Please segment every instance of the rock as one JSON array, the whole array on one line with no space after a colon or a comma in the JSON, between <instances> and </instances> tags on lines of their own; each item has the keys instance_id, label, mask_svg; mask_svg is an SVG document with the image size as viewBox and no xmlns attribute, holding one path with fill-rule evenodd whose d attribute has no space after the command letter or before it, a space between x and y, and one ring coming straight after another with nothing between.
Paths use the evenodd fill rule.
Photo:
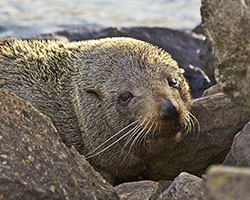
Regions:
<instances>
[{"instance_id":1,"label":"rock","mask_svg":"<svg viewBox=\"0 0 250 200\"><path fill-rule=\"evenodd\" d=\"M171 185L159 196L158 200L184 200L205 200L204 195L204 184L202 179L190 174L186 173L187 172L182 172L179 176L175 178Z\"/></svg>"},{"instance_id":2,"label":"rock","mask_svg":"<svg viewBox=\"0 0 250 200\"><path fill-rule=\"evenodd\" d=\"M241 131L235 136L232 147L231 152L233 156L237 162L237 166L248 167L250 167L250 120L245 126L242 131Z\"/></svg>"},{"instance_id":3,"label":"rock","mask_svg":"<svg viewBox=\"0 0 250 200\"><path fill-rule=\"evenodd\" d=\"M233 156L232 157L231 151L230 151L225 158L225 159L222 164L228 166L236 166L237 164L237 162Z\"/></svg>"},{"instance_id":4,"label":"rock","mask_svg":"<svg viewBox=\"0 0 250 200\"><path fill-rule=\"evenodd\" d=\"M200 66L198 54L200 50L204 38L195 34L182 32L182 31L167 29L169 28L156 28L142 27L120 28L119 27L113 28L101 28L79 27L79 28L60 31L49 34L44 34L39 36L35 36L35 38L44 39L57 39L61 37L62 40L76 41L109 37L131 37L145 41L153 44L165 50L171 54L174 59L178 62L179 66L186 70L185 77L187 77L191 87L191 93L193 98L197 98L201 96L202 92L206 89L212 85L205 75L202 69L198 70L188 67L191 65L196 67L196 68Z\"/></svg>"},{"instance_id":5,"label":"rock","mask_svg":"<svg viewBox=\"0 0 250 200\"><path fill-rule=\"evenodd\" d=\"M48 117L45 116L28 103L16 96L4 90L0 90L0 182L0 199L14 200L18 199L45 200L60 199L64 200L71 199L119 199L113 187L106 182L98 173L94 171L85 158L73 149L68 149L59 139L56 130Z\"/></svg>"},{"instance_id":6,"label":"rock","mask_svg":"<svg viewBox=\"0 0 250 200\"><path fill-rule=\"evenodd\" d=\"M200 24L196 26L192 31L194 33L202 35L206 35L204 33L203 27L202 29L202 24Z\"/></svg>"},{"instance_id":7,"label":"rock","mask_svg":"<svg viewBox=\"0 0 250 200\"><path fill-rule=\"evenodd\" d=\"M222 165L233 166L250 167L250 120L245 126L234 138L233 143L231 147L231 150L227 155Z\"/></svg>"},{"instance_id":8,"label":"rock","mask_svg":"<svg viewBox=\"0 0 250 200\"><path fill-rule=\"evenodd\" d=\"M216 63L216 80L221 83L224 92L232 98L237 103L245 107L249 112L250 110L250 59L250 0L202 0L202 4L201 11L203 26L207 38L211 44L212 50Z\"/></svg>"},{"instance_id":9,"label":"rock","mask_svg":"<svg viewBox=\"0 0 250 200\"><path fill-rule=\"evenodd\" d=\"M156 182L150 181L140 181L138 182L134 182L124 183L115 187L116 190L121 200L155 200L159 195L162 191L162 188L160 184Z\"/></svg>"},{"instance_id":10,"label":"rock","mask_svg":"<svg viewBox=\"0 0 250 200\"><path fill-rule=\"evenodd\" d=\"M144 176L149 179L154 180L166 180L173 179L177 175L183 171L200 176L208 166L214 163L222 163L225 157L229 151L234 137L250 119L250 114L247 112L240 106L232 102L227 96L222 93L216 94L194 100L192 108L194 114L197 118L200 124L201 133L190 133L181 141L174 143L173 142L167 147L161 147L166 149L165 151L151 162L146 171Z\"/></svg>"},{"instance_id":11,"label":"rock","mask_svg":"<svg viewBox=\"0 0 250 200\"><path fill-rule=\"evenodd\" d=\"M249 200L250 198L250 169L248 168L238 168L219 166L213 166L208 169L205 186L206 187L205 192L205 193L207 200Z\"/></svg>"},{"instance_id":12,"label":"rock","mask_svg":"<svg viewBox=\"0 0 250 200\"><path fill-rule=\"evenodd\" d=\"M185 68L185 72L184 75L185 77L188 81L191 88L191 92L192 98L197 98L201 97L205 89L206 92L206 89L211 87L212 85L212 83L208 77L203 70L198 67L195 67L191 65L189 65L189 66Z\"/></svg>"},{"instance_id":13,"label":"rock","mask_svg":"<svg viewBox=\"0 0 250 200\"><path fill-rule=\"evenodd\" d=\"M222 91L222 89L220 85L218 84L216 84L212 86L204 91L203 96L202 94L203 97L219 93L223 92Z\"/></svg>"},{"instance_id":14,"label":"rock","mask_svg":"<svg viewBox=\"0 0 250 200\"><path fill-rule=\"evenodd\" d=\"M166 189L171 185L172 181L168 180L162 180L158 181L158 182L161 186L163 189L164 191Z\"/></svg>"}]
</instances>

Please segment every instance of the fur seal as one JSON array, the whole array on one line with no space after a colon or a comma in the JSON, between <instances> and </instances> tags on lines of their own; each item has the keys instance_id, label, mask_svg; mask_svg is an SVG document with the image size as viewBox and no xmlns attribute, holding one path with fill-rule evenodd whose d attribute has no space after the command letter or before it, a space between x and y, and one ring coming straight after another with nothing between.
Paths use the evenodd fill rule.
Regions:
<instances>
[{"instance_id":1,"label":"fur seal","mask_svg":"<svg viewBox=\"0 0 250 200\"><path fill-rule=\"evenodd\" d=\"M43 113L51 118L59 133L64 143L68 146L74 145L77 150L86 157L95 168L108 173L117 178L123 178L133 176L141 172L152 158L159 156L167 144L182 133L191 129L194 121L190 112L191 102L189 87L183 75L183 71L171 57L168 53L146 42L130 38L107 38L103 39L66 43L55 41L4 39L0 40L0 87L15 93L32 104Z\"/></svg>"}]
</instances>

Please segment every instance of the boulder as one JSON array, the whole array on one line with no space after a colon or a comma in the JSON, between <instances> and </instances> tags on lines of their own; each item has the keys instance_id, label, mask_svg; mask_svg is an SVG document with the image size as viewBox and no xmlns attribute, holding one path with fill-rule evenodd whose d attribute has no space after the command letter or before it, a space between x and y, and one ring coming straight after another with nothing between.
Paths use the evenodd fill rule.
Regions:
<instances>
[{"instance_id":1,"label":"boulder","mask_svg":"<svg viewBox=\"0 0 250 200\"><path fill-rule=\"evenodd\" d=\"M212 86L204 91L203 96L202 94L203 97L219 93L223 92L221 86L218 84L216 84Z\"/></svg>"},{"instance_id":2,"label":"boulder","mask_svg":"<svg viewBox=\"0 0 250 200\"><path fill-rule=\"evenodd\" d=\"M231 150L231 152L233 156L237 162L237 166L248 167L250 167L250 120L241 131L235 136Z\"/></svg>"},{"instance_id":3,"label":"boulder","mask_svg":"<svg viewBox=\"0 0 250 200\"><path fill-rule=\"evenodd\" d=\"M121 200L153 200L157 199L157 198L162 191L162 188L160 184L156 182L150 181L141 181L137 182L130 182L121 184L115 187L116 190Z\"/></svg>"},{"instance_id":4,"label":"boulder","mask_svg":"<svg viewBox=\"0 0 250 200\"><path fill-rule=\"evenodd\" d=\"M250 113L250 44L250 0L202 0L201 12L203 28L208 40L211 45L212 53L215 59L216 65L216 80L221 83L224 92L231 97L233 101L245 107Z\"/></svg>"},{"instance_id":5,"label":"boulder","mask_svg":"<svg viewBox=\"0 0 250 200\"><path fill-rule=\"evenodd\" d=\"M56 130L48 117L42 114L31 105L18 97L4 90L0 90L0 182L0 199L17 200L15 199L44 200L48 200L59 199L63 200L74 199L101 199L105 200L110 199L119 199L113 187L104 180L75 149L68 149L60 140Z\"/></svg>"},{"instance_id":6,"label":"boulder","mask_svg":"<svg viewBox=\"0 0 250 200\"><path fill-rule=\"evenodd\" d=\"M233 167L217 166L213 166L208 169L205 184L206 189L205 190L206 199L209 200L246 200L250 199L250 169L248 168L237 168Z\"/></svg>"},{"instance_id":7,"label":"boulder","mask_svg":"<svg viewBox=\"0 0 250 200\"><path fill-rule=\"evenodd\" d=\"M157 200L205 200L204 195L204 184L202 179L193 175L186 173L187 172L183 172L178 176L177 176L169 187L169 188L164 191L159 197Z\"/></svg>"},{"instance_id":8,"label":"boulder","mask_svg":"<svg viewBox=\"0 0 250 200\"><path fill-rule=\"evenodd\" d=\"M206 35L204 33L203 27L202 29L202 24L201 23L195 27L192 31L194 33L202 35Z\"/></svg>"},{"instance_id":9,"label":"boulder","mask_svg":"<svg viewBox=\"0 0 250 200\"><path fill-rule=\"evenodd\" d=\"M211 82L203 71L200 67L199 58L199 53L204 37L197 35L193 33L187 33L182 31L169 29L170 28L162 28L136 27L126 28L122 27L106 28L79 27L79 28L65 30L52 33L48 34L43 34L39 36L34 36L34 38L45 39L53 39L65 41L76 41L94 39L109 37L130 37L142 40L153 44L165 50L170 53L173 58L178 62L179 66L186 70L185 75L190 85L192 97L197 98L201 96L203 91L211 86Z\"/></svg>"},{"instance_id":10,"label":"boulder","mask_svg":"<svg viewBox=\"0 0 250 200\"><path fill-rule=\"evenodd\" d=\"M226 166L237 166L237 161L236 160L231 153L231 151L230 151L225 158L225 159L222 164Z\"/></svg>"}]
</instances>

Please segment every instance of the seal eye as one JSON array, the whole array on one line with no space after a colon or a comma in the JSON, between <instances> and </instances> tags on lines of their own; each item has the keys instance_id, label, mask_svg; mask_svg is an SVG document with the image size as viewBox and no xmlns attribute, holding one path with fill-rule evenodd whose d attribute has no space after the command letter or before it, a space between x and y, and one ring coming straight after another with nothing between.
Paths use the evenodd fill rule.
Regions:
<instances>
[{"instance_id":1,"label":"seal eye","mask_svg":"<svg viewBox=\"0 0 250 200\"><path fill-rule=\"evenodd\" d=\"M175 78L171 77L169 79L168 77L168 82L170 87L177 87L177 80Z\"/></svg>"},{"instance_id":2,"label":"seal eye","mask_svg":"<svg viewBox=\"0 0 250 200\"><path fill-rule=\"evenodd\" d=\"M125 91L121 93L119 97L119 102L123 104L128 103L134 96L130 93L131 92Z\"/></svg>"}]
</instances>

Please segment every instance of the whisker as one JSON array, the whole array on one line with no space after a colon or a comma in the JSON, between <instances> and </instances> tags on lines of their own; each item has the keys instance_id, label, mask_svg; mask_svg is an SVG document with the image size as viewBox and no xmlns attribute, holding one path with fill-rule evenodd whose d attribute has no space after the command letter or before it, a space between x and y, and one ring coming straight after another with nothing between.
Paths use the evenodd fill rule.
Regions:
<instances>
[{"instance_id":1,"label":"whisker","mask_svg":"<svg viewBox=\"0 0 250 200\"><path fill-rule=\"evenodd\" d=\"M139 133L137 138L134 139L138 141L135 142L135 146L139 146L142 140L143 140L144 134L143 132L146 130L150 122L151 121L148 121L144 128L139 132L141 133Z\"/></svg>"},{"instance_id":2,"label":"whisker","mask_svg":"<svg viewBox=\"0 0 250 200\"><path fill-rule=\"evenodd\" d=\"M159 126L158 128L159 123L157 123L159 122L155 123L155 127L153 131L152 130L152 135L154 138L157 131L157 127L159 131Z\"/></svg>"},{"instance_id":3,"label":"whisker","mask_svg":"<svg viewBox=\"0 0 250 200\"><path fill-rule=\"evenodd\" d=\"M146 130L149 123L149 121L148 121L144 128L139 132L133 141L130 146L130 150L134 149L133 148L134 145L135 147L135 143L139 137L140 137L144 130L145 131Z\"/></svg>"},{"instance_id":4,"label":"whisker","mask_svg":"<svg viewBox=\"0 0 250 200\"><path fill-rule=\"evenodd\" d=\"M191 116L192 120L194 120L194 124L197 124L197 129L198 133L201 131L200 126L200 124L196 117L191 113L188 114Z\"/></svg>"},{"instance_id":5,"label":"whisker","mask_svg":"<svg viewBox=\"0 0 250 200\"><path fill-rule=\"evenodd\" d=\"M192 113L188 112L187 115L186 114L182 121L184 122L182 124L184 128L183 133L184 136L191 132L195 132L196 128L196 124L197 126L198 134L200 131L200 126L198 121L194 115Z\"/></svg>"},{"instance_id":6,"label":"whisker","mask_svg":"<svg viewBox=\"0 0 250 200\"><path fill-rule=\"evenodd\" d=\"M128 132L118 139L106 147L100 151L94 154L87 157L85 158L87 159L95 156L100 154L101 153L105 151L111 147L125 137L129 134L130 134L130 132L134 130L137 126L133 128Z\"/></svg>"},{"instance_id":7,"label":"whisker","mask_svg":"<svg viewBox=\"0 0 250 200\"><path fill-rule=\"evenodd\" d=\"M159 122L155 123L155 127L153 131L153 134L157 133L156 132L157 127L159 123L157 123Z\"/></svg>"},{"instance_id":8,"label":"whisker","mask_svg":"<svg viewBox=\"0 0 250 200\"><path fill-rule=\"evenodd\" d=\"M145 145L146 143L146 139L152 128L155 123L152 123L148 130L147 131L144 135L143 137L144 143ZM141 140L141 142L142 142L142 141Z\"/></svg>"},{"instance_id":9,"label":"whisker","mask_svg":"<svg viewBox=\"0 0 250 200\"><path fill-rule=\"evenodd\" d=\"M128 125L119 131L104 142L93 150L84 156L86 157L86 158L90 156L92 154L97 150L107 143L108 142L115 137L128 128L138 122L138 120L137 120L133 122Z\"/></svg>"},{"instance_id":10,"label":"whisker","mask_svg":"<svg viewBox=\"0 0 250 200\"><path fill-rule=\"evenodd\" d=\"M136 136L137 132L143 125L146 120L145 118L142 123L137 126L139 127L135 130L134 131L129 137L126 142L124 146L124 148L127 146L134 136L135 134Z\"/></svg>"}]
</instances>

